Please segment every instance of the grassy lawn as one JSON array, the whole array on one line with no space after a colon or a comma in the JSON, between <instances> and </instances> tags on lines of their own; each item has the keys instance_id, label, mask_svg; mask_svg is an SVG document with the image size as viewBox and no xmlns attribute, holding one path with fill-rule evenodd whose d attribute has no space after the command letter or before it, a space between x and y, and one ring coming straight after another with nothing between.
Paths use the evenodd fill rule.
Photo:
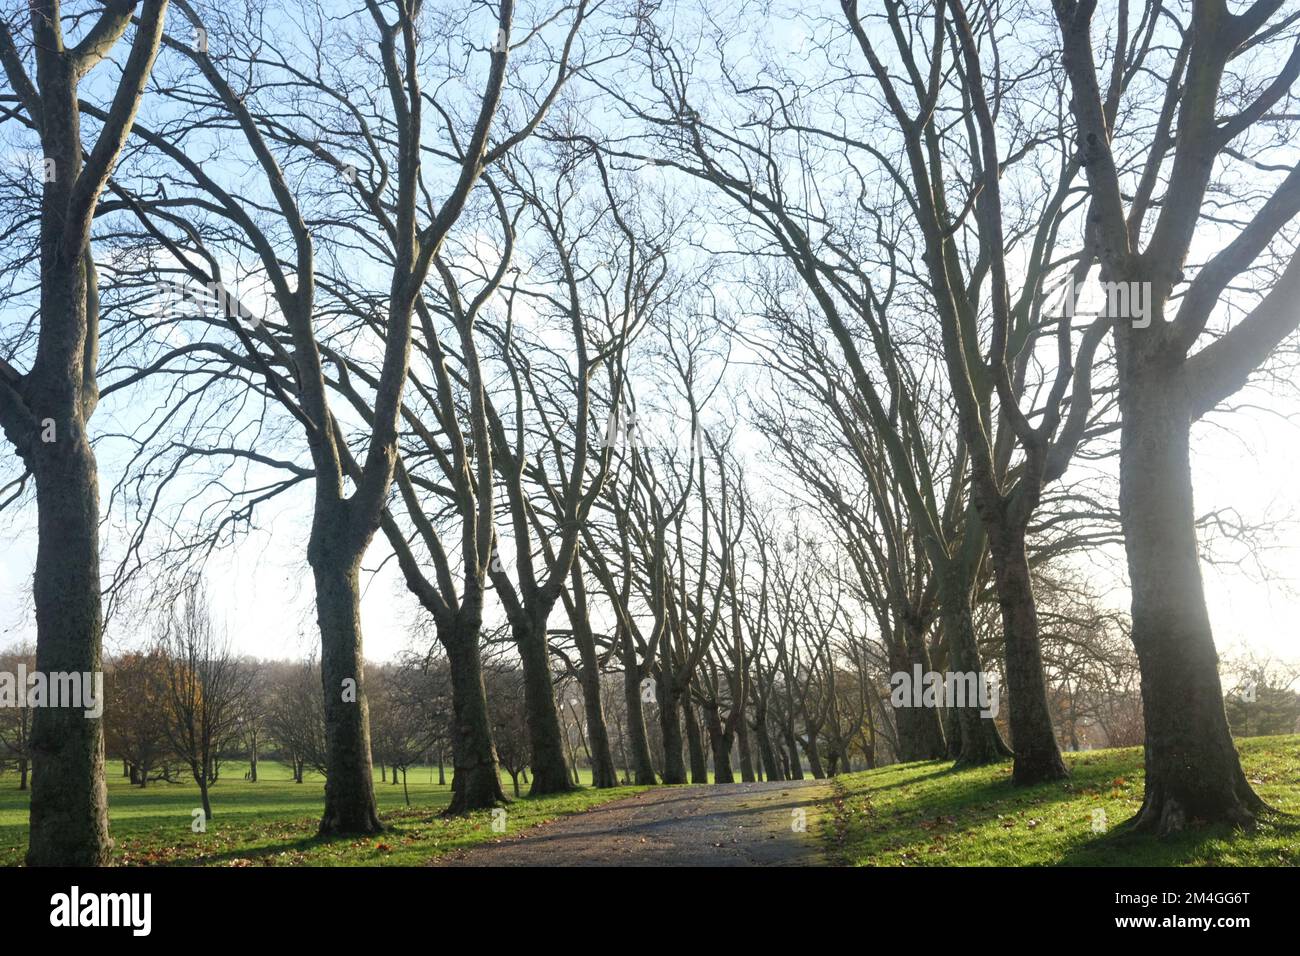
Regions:
<instances>
[{"instance_id":1,"label":"grassy lawn","mask_svg":"<svg viewBox=\"0 0 1300 956\"><path fill-rule=\"evenodd\" d=\"M1223 826L1193 826L1177 837L1162 839L1126 834L1120 825L1139 809L1143 792L1142 748L1065 754L1073 775L1068 781L1021 789L1010 785L1011 763L953 773L946 762L911 763L839 777L835 812L824 820L822 833L834 862L853 865L960 866L1084 865L1089 866L1161 866L1182 865L1271 866L1300 864L1300 735L1237 740L1245 771L1258 793L1279 812L1262 821L1254 833L1235 832ZM1105 810L1107 833L1093 833L1093 810Z\"/></svg>"},{"instance_id":2,"label":"grassy lawn","mask_svg":"<svg viewBox=\"0 0 1300 956\"><path fill-rule=\"evenodd\" d=\"M244 765L231 763L211 792L214 818L207 823L207 833L192 833L193 812L199 805L197 786L191 783L152 783L145 789L133 787L116 772L108 777L111 831L115 842L114 860L121 865L306 865L313 866L420 865L437 856L499 837L489 811L445 819L437 815L450 802L450 787L437 785L436 770L425 767L408 772L411 807L406 806L401 785L376 781L376 795L386 832L370 839L317 840L315 834L323 804L324 778L310 774L302 785L293 783L287 767L266 762L259 764L259 781L255 784L242 780ZM514 801L506 811L507 834L645 789L630 787L599 791L587 787L567 795ZM18 865L22 862L27 836L28 793L18 791L16 774L0 776L0 865ZM512 792L508 777L502 781L507 794ZM120 764L110 764L108 769L120 771Z\"/></svg>"}]
</instances>

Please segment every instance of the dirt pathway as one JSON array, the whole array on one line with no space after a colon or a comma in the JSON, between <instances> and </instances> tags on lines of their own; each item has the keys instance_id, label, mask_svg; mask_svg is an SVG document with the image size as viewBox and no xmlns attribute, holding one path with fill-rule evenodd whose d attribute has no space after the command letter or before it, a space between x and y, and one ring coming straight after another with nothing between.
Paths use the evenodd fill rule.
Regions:
<instances>
[{"instance_id":1,"label":"dirt pathway","mask_svg":"<svg viewBox=\"0 0 1300 956\"><path fill-rule=\"evenodd\" d=\"M825 781L799 781L657 788L629 798L601 805L582 813L437 860L435 866L803 866L825 864L816 836L817 820L833 790Z\"/></svg>"}]
</instances>

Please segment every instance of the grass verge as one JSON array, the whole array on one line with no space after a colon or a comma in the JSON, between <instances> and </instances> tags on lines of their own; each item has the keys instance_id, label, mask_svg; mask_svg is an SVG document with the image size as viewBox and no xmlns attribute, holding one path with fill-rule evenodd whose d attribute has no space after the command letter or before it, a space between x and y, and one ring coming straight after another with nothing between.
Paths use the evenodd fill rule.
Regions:
<instances>
[{"instance_id":1,"label":"grass verge","mask_svg":"<svg viewBox=\"0 0 1300 956\"><path fill-rule=\"evenodd\" d=\"M1010 782L1011 762L954 773L949 762L910 763L838 777L832 814L823 819L820 833L832 862L843 865L902 866L1024 866L1057 865L1114 866L1272 866L1300 864L1300 735L1237 740L1243 767L1256 790L1278 813L1266 815L1252 833L1224 826L1192 825L1184 833L1163 839L1127 833L1121 825L1140 808L1144 779L1141 747L1065 754L1072 773L1070 780L1017 789Z\"/></svg>"}]
</instances>

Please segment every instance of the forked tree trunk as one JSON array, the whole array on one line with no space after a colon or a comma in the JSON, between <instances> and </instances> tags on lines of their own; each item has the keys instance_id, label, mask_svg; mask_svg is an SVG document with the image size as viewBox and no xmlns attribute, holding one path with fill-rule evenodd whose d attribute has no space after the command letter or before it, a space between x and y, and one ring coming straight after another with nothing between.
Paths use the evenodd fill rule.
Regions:
<instances>
[{"instance_id":1,"label":"forked tree trunk","mask_svg":"<svg viewBox=\"0 0 1300 956\"><path fill-rule=\"evenodd\" d=\"M481 666L478 624L461 621L439 633L439 638L448 655L452 689L453 717L451 729L453 760L452 799L444 813L450 815L477 809L486 809L507 802L500 780L498 759L491 731L491 724Z\"/></svg>"},{"instance_id":2,"label":"forked tree trunk","mask_svg":"<svg viewBox=\"0 0 1300 956\"><path fill-rule=\"evenodd\" d=\"M539 620L534 616L512 625L512 632L521 660L524 677L525 704L533 777L529 792L531 796L568 792L574 789L565 758L565 747L556 704L546 636L545 614Z\"/></svg>"},{"instance_id":3,"label":"forked tree trunk","mask_svg":"<svg viewBox=\"0 0 1300 956\"><path fill-rule=\"evenodd\" d=\"M989 522L990 545L1005 640L1006 689L1010 707L1009 719L1014 759L1012 781L1019 786L1067 778L1070 773L1061 756L1054 732L1048 703L1039 636L1036 605L1027 558L1024 527L999 527Z\"/></svg>"},{"instance_id":4,"label":"forked tree trunk","mask_svg":"<svg viewBox=\"0 0 1300 956\"><path fill-rule=\"evenodd\" d=\"M359 612L360 596L358 575L360 556L350 557L336 541L322 546L313 528L313 541L309 546L309 562L313 568L322 645L321 667L324 701L326 752L325 808L318 831L321 835L378 833L383 829L378 817L374 789L367 699L365 694L364 663ZM318 506L316 522L328 521Z\"/></svg>"},{"instance_id":5,"label":"forked tree trunk","mask_svg":"<svg viewBox=\"0 0 1300 956\"><path fill-rule=\"evenodd\" d=\"M1189 449L1190 419L1177 397L1181 392L1176 383L1151 376L1140 388L1130 388L1122 403L1120 503L1132 595L1132 639L1139 659L1145 722L1145 798L1134 823L1139 830L1164 834L1180 830L1192 820L1249 825L1265 804L1252 790L1242 771L1226 718L1215 647L1204 595L1196 538Z\"/></svg>"},{"instance_id":6,"label":"forked tree trunk","mask_svg":"<svg viewBox=\"0 0 1300 956\"><path fill-rule=\"evenodd\" d=\"M69 387L33 393L29 400L39 419L48 418L53 424L53 441L37 441L27 459L36 481L38 513L38 546L34 578L34 597L37 632L36 668L40 673L67 672L93 675L101 671L102 620L98 544L99 499L96 463L75 394ZM108 864L112 847L108 831L102 720L85 717L83 706L35 708L32 716L31 745L32 772L29 847L26 860L28 866L99 866ZM43 281L42 307L81 315L57 324L85 329L86 275L79 264ZM50 377L32 374L33 385Z\"/></svg>"},{"instance_id":7,"label":"forked tree trunk","mask_svg":"<svg viewBox=\"0 0 1300 956\"><path fill-rule=\"evenodd\" d=\"M627 714L626 733L630 746L636 785L654 785L657 781L654 770L646 727L640 686L641 672L636 659L636 652L630 635L624 634L622 638L622 654L625 702Z\"/></svg>"}]
</instances>

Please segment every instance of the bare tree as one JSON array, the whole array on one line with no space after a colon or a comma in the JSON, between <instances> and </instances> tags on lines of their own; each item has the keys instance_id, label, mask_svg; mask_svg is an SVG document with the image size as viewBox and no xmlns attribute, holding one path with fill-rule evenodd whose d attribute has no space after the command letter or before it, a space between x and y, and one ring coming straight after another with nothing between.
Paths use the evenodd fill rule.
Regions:
<instances>
[{"instance_id":1,"label":"bare tree","mask_svg":"<svg viewBox=\"0 0 1300 956\"><path fill-rule=\"evenodd\" d=\"M238 737L241 703L250 691L250 672L233 652L228 639L214 623L202 583L196 580L174 601L161 625L159 652L162 658L164 723L173 750L188 768L199 789L204 818L212 819L209 785L216 780L218 759Z\"/></svg>"},{"instance_id":2,"label":"bare tree","mask_svg":"<svg viewBox=\"0 0 1300 956\"><path fill-rule=\"evenodd\" d=\"M7 765L11 763L16 767L19 779L18 789L24 791L28 789L32 752L32 722L33 708L25 706L0 708L0 763ZM19 663L32 672L36 669L35 649L28 643L20 645L0 656L0 673L17 674ZM23 687L19 691L25 694L27 688Z\"/></svg>"},{"instance_id":3,"label":"bare tree","mask_svg":"<svg viewBox=\"0 0 1300 956\"><path fill-rule=\"evenodd\" d=\"M1270 162L1265 124L1294 121L1272 112L1292 95L1300 68L1294 13L1277 18L1280 0L1256 0L1234 15L1223 0L1195 3L1189 18L1155 2L1119 8L1109 66L1098 70L1092 29L1096 0L1055 0L1062 59L1069 81L1080 163L1087 179L1102 279L1145 299L1145 316L1114 324L1121 417L1120 504L1132 597L1132 639L1140 660L1146 733L1145 800L1134 822L1140 830L1163 833L1181 830L1192 819L1248 824L1264 806L1243 774L1227 722L1197 547L1189 436L1193 424L1240 389L1299 322L1300 264L1288 227L1300 211L1300 169L1290 151ZM1145 80L1130 93L1150 106L1131 114L1124 102L1124 80L1133 75ZM1196 239L1211 236L1215 251L1202 262L1188 263ZM1228 291L1250 275L1254 301L1242 302ZM1276 73L1262 73L1264 63L1279 63ZM1225 329L1210 325L1221 316Z\"/></svg>"},{"instance_id":4,"label":"bare tree","mask_svg":"<svg viewBox=\"0 0 1300 956\"><path fill-rule=\"evenodd\" d=\"M132 25L136 2L107 2L76 41L65 35L65 18L76 31L87 19L65 10L60 0L36 0L28 5L30 37L21 49L12 14L0 17L0 59L12 93L6 119L16 118L38 132L44 172L40 204L40 306L36 348L27 372L18 371L11 356L0 357L0 425L36 485L39 536L34 585L37 627L37 667L46 672L100 672L102 621L99 568L99 493L96 463L87 428L97 403L98 289L91 243L92 224L100 197L128 135L159 47L168 0L145 0L107 109L100 112L101 130L93 145L84 144L79 89L84 78L113 52ZM69 707L41 708L33 718L32 763L34 776L27 862L31 865L101 865L108 862L110 849L103 768L102 722Z\"/></svg>"},{"instance_id":5,"label":"bare tree","mask_svg":"<svg viewBox=\"0 0 1300 956\"><path fill-rule=\"evenodd\" d=\"M327 773L323 703L318 690L320 683L319 665L314 656L303 662L278 662L270 666L266 723L268 734L278 748L281 759L289 763L295 783L303 784L305 771L310 769L323 775Z\"/></svg>"}]
</instances>

